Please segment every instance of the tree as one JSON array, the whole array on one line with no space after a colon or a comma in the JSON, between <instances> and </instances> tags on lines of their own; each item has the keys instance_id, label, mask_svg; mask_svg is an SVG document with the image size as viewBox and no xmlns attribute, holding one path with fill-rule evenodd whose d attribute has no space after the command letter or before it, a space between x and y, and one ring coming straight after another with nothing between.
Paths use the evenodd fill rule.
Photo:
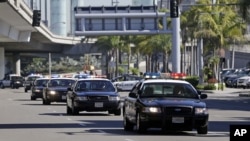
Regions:
<instances>
[{"instance_id":1,"label":"tree","mask_svg":"<svg viewBox=\"0 0 250 141\"><path fill-rule=\"evenodd\" d=\"M250 7L250 1L248 0L238 0L239 2L239 9L238 7L239 11L239 14L240 12L241 16L245 21L250 22L250 9L249 11Z\"/></svg>"},{"instance_id":2,"label":"tree","mask_svg":"<svg viewBox=\"0 0 250 141\"><path fill-rule=\"evenodd\" d=\"M227 46L231 43L230 41L243 38L244 32L243 32L246 27L246 25L242 22L241 17L237 14L235 6L219 6L213 5L215 6L205 6L193 7L189 10L187 16L189 17L186 19L193 19L193 21L188 21L191 22L187 25L192 25L197 28L193 28L193 32L194 38L200 39L200 38L204 39L204 44L207 48L209 50L214 50L214 52L219 49L229 47ZM215 4L222 4L231 3L237 0L217 0ZM207 3L211 3L211 0L200 0L197 4L206 5Z\"/></svg>"},{"instance_id":3,"label":"tree","mask_svg":"<svg viewBox=\"0 0 250 141\"><path fill-rule=\"evenodd\" d=\"M116 77L118 74L118 49L119 49L121 45L120 36L102 36L100 37L99 37L95 44L98 48L100 50L104 52L105 54L106 52L106 74L108 74L113 75L114 73L112 69L111 71L107 68L111 68L109 66L109 62L111 62L112 58L116 58L115 65L116 63L115 72ZM111 77L115 77L113 76L108 76Z\"/></svg>"}]
</instances>

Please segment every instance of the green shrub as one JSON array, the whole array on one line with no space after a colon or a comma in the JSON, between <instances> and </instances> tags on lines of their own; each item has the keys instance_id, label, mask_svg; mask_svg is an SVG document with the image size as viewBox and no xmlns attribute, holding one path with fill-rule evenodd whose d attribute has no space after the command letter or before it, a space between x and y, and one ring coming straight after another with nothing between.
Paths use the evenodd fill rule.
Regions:
<instances>
[{"instance_id":1,"label":"green shrub","mask_svg":"<svg viewBox=\"0 0 250 141\"><path fill-rule=\"evenodd\" d=\"M204 90L216 90L216 86L213 84L208 84L204 86Z\"/></svg>"},{"instance_id":2,"label":"green shrub","mask_svg":"<svg viewBox=\"0 0 250 141\"><path fill-rule=\"evenodd\" d=\"M199 77L197 76L188 76L185 80L190 83L196 88L199 83Z\"/></svg>"},{"instance_id":3,"label":"green shrub","mask_svg":"<svg viewBox=\"0 0 250 141\"><path fill-rule=\"evenodd\" d=\"M224 84L223 83L219 83L218 86L218 90L224 90Z\"/></svg>"},{"instance_id":4,"label":"green shrub","mask_svg":"<svg viewBox=\"0 0 250 141\"><path fill-rule=\"evenodd\" d=\"M203 90L204 89L204 85L198 84L195 88L198 90Z\"/></svg>"}]
</instances>

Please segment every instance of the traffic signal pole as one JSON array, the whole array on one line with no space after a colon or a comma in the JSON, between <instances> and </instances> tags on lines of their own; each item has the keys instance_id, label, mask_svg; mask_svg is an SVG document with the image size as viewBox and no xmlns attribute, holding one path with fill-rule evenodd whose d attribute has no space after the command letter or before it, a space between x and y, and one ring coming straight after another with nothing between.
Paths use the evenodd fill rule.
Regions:
<instances>
[{"instance_id":1,"label":"traffic signal pole","mask_svg":"<svg viewBox=\"0 0 250 141\"><path fill-rule=\"evenodd\" d=\"M178 18L172 18L172 32L173 30L172 35L172 72L178 73L182 72L180 70L181 59L180 42L180 17L176 17Z\"/></svg>"},{"instance_id":2,"label":"traffic signal pole","mask_svg":"<svg viewBox=\"0 0 250 141\"><path fill-rule=\"evenodd\" d=\"M172 22L172 72L179 73L181 72L180 65L181 67L181 61L180 43L180 16L179 1L177 0L170 0L170 15Z\"/></svg>"}]
</instances>

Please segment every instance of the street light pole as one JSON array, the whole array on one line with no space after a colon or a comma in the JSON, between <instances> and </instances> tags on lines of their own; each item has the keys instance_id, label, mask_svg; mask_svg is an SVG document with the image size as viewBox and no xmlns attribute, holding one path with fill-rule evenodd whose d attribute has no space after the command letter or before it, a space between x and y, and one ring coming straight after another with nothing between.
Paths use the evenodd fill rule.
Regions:
<instances>
[{"instance_id":1,"label":"street light pole","mask_svg":"<svg viewBox=\"0 0 250 141\"><path fill-rule=\"evenodd\" d=\"M51 53L49 53L49 78L51 78Z\"/></svg>"}]
</instances>

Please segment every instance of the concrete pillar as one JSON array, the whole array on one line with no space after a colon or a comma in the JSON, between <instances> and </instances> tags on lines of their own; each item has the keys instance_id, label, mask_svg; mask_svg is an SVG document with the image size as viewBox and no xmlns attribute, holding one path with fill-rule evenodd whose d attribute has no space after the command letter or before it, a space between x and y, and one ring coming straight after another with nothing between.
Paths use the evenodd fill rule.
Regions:
<instances>
[{"instance_id":1,"label":"concrete pillar","mask_svg":"<svg viewBox=\"0 0 250 141\"><path fill-rule=\"evenodd\" d=\"M18 59L17 57L16 64L16 74L21 75L21 62L20 55Z\"/></svg>"},{"instance_id":2,"label":"concrete pillar","mask_svg":"<svg viewBox=\"0 0 250 141\"><path fill-rule=\"evenodd\" d=\"M65 0L52 0L51 3L51 8L50 6L51 14L51 22L49 27L52 32L58 35L65 36L67 36L67 22L71 22L68 20L67 19L67 13L68 11L66 9L67 5L67 1Z\"/></svg>"},{"instance_id":3,"label":"concrete pillar","mask_svg":"<svg viewBox=\"0 0 250 141\"><path fill-rule=\"evenodd\" d=\"M21 65L20 54L19 53L15 53L13 56L13 66L14 68L12 69L16 71L14 72L12 72L18 75L21 75Z\"/></svg>"},{"instance_id":4,"label":"concrete pillar","mask_svg":"<svg viewBox=\"0 0 250 141\"><path fill-rule=\"evenodd\" d=\"M3 79L5 74L5 53L4 48L0 47L0 79Z\"/></svg>"}]
</instances>

